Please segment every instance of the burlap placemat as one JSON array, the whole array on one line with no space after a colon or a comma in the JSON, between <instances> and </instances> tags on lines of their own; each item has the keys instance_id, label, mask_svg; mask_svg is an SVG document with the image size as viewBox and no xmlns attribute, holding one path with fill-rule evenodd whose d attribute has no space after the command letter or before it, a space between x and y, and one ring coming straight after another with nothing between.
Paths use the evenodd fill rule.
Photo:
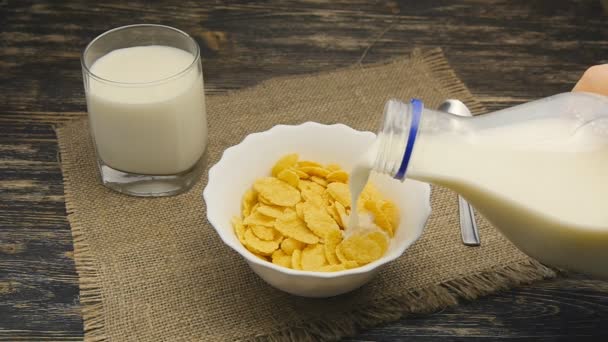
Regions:
<instances>
[{"instance_id":1,"label":"burlap placemat","mask_svg":"<svg viewBox=\"0 0 608 342\"><path fill-rule=\"evenodd\" d=\"M66 204L74 240L76 265L79 276L86 339L122 341L183 340L317 340L334 339L355 333L357 329L395 320L408 313L428 312L457 303L459 298L472 299L504 288L554 275L552 271L523 255L483 220L478 221L483 245L478 248L464 247L461 242L458 223L456 194L435 186L432 197L433 212L423 237L400 258L385 268L371 283L352 293L328 299L308 299L292 296L269 287L251 271L240 256L224 245L205 218L206 210L200 195L207 180L206 176L188 193L176 197L151 199L129 197L110 191L98 183L93 149L86 121L80 120L57 129L62 159ZM440 50L414 53L410 58L365 67L357 66L333 72L309 76L274 79L249 89L222 96L208 96L207 101L209 124L209 165L216 163L225 148L238 143L249 133L266 130L277 124L296 124L311 120L328 124L340 122L361 130L375 131L385 100L391 97L406 99L414 96L422 98L427 106L435 107L446 98L460 98L476 112L483 110L450 69Z\"/></svg>"}]
</instances>

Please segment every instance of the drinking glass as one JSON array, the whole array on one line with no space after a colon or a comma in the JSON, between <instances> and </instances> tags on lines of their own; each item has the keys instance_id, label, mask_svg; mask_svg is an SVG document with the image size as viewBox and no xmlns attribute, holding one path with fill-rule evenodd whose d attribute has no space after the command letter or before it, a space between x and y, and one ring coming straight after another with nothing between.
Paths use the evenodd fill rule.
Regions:
<instances>
[{"instance_id":1,"label":"drinking glass","mask_svg":"<svg viewBox=\"0 0 608 342\"><path fill-rule=\"evenodd\" d=\"M84 51L81 59L90 130L94 144L101 183L107 187L122 193L137 196L167 196L182 193L192 187L199 178L204 168L207 142L207 124L205 104L203 78L199 47L195 40L182 31L168 26L144 24L116 28L102 34L89 43ZM136 68L146 63L152 66L150 70ZM172 73L153 78L163 73L158 70ZM192 55L192 62L183 52ZM181 59L174 59L175 52Z\"/></svg>"}]
</instances>

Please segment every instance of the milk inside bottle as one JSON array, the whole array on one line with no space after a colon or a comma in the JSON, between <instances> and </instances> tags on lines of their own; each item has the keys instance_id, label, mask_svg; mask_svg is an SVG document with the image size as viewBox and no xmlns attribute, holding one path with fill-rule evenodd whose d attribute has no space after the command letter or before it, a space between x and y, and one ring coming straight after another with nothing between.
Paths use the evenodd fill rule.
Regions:
<instances>
[{"instance_id":1,"label":"milk inside bottle","mask_svg":"<svg viewBox=\"0 0 608 342\"><path fill-rule=\"evenodd\" d=\"M401 179L410 178L447 187L464 196L485 217L521 250L544 263L608 279L608 97L589 93L565 93L474 118L460 117L423 108L422 102L413 99L410 104L391 99L386 105L384 122L376 142L364 156L352 172L353 176L374 170ZM358 191L352 179L351 192Z\"/></svg>"}]
</instances>

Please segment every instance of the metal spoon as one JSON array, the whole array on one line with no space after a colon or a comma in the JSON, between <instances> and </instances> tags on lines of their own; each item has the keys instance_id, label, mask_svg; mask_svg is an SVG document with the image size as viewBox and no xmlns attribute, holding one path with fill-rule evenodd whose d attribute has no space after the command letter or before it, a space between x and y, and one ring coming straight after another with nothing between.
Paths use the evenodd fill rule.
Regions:
<instances>
[{"instance_id":1,"label":"metal spoon","mask_svg":"<svg viewBox=\"0 0 608 342\"><path fill-rule=\"evenodd\" d=\"M460 195L458 196L459 206L459 212L462 243L468 246L480 246L480 241L479 234L474 214L474 208ZM461 116L473 116L465 104L458 100L452 99L447 99L440 105L438 109L445 112Z\"/></svg>"}]
</instances>

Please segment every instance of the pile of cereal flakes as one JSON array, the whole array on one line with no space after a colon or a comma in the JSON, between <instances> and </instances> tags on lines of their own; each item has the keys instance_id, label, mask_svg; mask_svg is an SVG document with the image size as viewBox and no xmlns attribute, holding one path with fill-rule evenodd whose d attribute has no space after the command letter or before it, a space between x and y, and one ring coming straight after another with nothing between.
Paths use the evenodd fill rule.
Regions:
<instances>
[{"instance_id":1,"label":"pile of cereal flakes","mask_svg":"<svg viewBox=\"0 0 608 342\"><path fill-rule=\"evenodd\" d=\"M242 202L242 217L234 217L232 223L239 241L252 253L262 259L281 266L297 270L328 272L355 268L369 263L382 257L388 248L389 242L399 224L399 213L396 205L382 196L369 182L358 199L357 212L371 215L377 230L358 230L351 234L345 234L348 218L351 212L351 198L348 184L349 174L336 164L322 165L312 161L300 161L298 154L289 154L280 159L271 170L272 176L259 179L253 183L253 187L244 194Z\"/></svg>"}]
</instances>

